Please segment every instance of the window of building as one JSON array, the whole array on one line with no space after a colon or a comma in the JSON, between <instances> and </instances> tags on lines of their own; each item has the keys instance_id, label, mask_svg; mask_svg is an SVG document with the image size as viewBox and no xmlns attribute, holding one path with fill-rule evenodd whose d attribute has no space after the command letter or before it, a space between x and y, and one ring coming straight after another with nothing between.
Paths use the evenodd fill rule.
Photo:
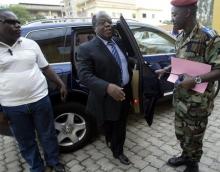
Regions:
<instances>
[{"instance_id":1,"label":"window of building","mask_svg":"<svg viewBox=\"0 0 220 172\"><path fill-rule=\"evenodd\" d=\"M152 19L155 19L155 16L157 15L153 14L152 15Z\"/></svg>"},{"instance_id":2,"label":"window of building","mask_svg":"<svg viewBox=\"0 0 220 172\"><path fill-rule=\"evenodd\" d=\"M136 14L132 14L132 18L136 18Z\"/></svg>"},{"instance_id":3,"label":"window of building","mask_svg":"<svg viewBox=\"0 0 220 172\"><path fill-rule=\"evenodd\" d=\"M143 13L142 16L142 18L147 18L147 17L146 13Z\"/></svg>"}]
</instances>

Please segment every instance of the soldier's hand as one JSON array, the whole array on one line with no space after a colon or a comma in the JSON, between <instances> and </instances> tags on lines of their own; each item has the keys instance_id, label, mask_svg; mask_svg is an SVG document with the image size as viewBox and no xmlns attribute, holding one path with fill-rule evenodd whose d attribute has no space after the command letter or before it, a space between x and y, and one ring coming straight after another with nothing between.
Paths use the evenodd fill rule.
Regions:
<instances>
[{"instance_id":1,"label":"soldier's hand","mask_svg":"<svg viewBox=\"0 0 220 172\"><path fill-rule=\"evenodd\" d=\"M166 72L166 70L164 69L159 69L154 71L156 72L154 73L158 74L158 78L160 79Z\"/></svg>"},{"instance_id":2,"label":"soldier's hand","mask_svg":"<svg viewBox=\"0 0 220 172\"><path fill-rule=\"evenodd\" d=\"M196 84L194 80L194 77L191 76L187 74L182 74L184 75L182 83L181 81L178 86L179 86L187 90L194 88Z\"/></svg>"},{"instance_id":3,"label":"soldier's hand","mask_svg":"<svg viewBox=\"0 0 220 172\"><path fill-rule=\"evenodd\" d=\"M115 84L111 84L111 82L107 87L107 93L117 101L121 101L125 100L125 94L123 90L124 89L120 87Z\"/></svg>"}]
</instances>

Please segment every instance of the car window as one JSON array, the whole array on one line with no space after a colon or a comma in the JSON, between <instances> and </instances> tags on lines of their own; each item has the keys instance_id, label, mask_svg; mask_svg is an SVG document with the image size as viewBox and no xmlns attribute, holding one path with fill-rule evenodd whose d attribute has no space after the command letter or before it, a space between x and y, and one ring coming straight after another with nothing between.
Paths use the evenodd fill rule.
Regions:
<instances>
[{"instance_id":1,"label":"car window","mask_svg":"<svg viewBox=\"0 0 220 172\"><path fill-rule=\"evenodd\" d=\"M67 62L65 61L70 61L71 57L71 49L72 39L71 41L72 35L72 30L71 28L67 28L66 32L65 41L64 41L65 43L64 48L62 53L64 56L64 61Z\"/></svg>"},{"instance_id":2,"label":"car window","mask_svg":"<svg viewBox=\"0 0 220 172\"><path fill-rule=\"evenodd\" d=\"M175 51L175 40L171 37L168 35L164 33L159 30L154 29L145 27L132 27L131 25L131 29L137 42L142 54L145 55L159 54L174 53Z\"/></svg>"},{"instance_id":3,"label":"car window","mask_svg":"<svg viewBox=\"0 0 220 172\"><path fill-rule=\"evenodd\" d=\"M95 33L93 31L89 30L87 31L85 31L77 32L75 36L75 44L74 49L75 47L75 52L76 52L79 45L83 43L92 40L95 35Z\"/></svg>"},{"instance_id":4,"label":"car window","mask_svg":"<svg viewBox=\"0 0 220 172\"><path fill-rule=\"evenodd\" d=\"M70 34L72 33L69 33L69 36L65 37L67 31L66 28L52 28L54 29L40 30L34 31L28 34L27 37L27 38L35 40L39 45L40 46L43 53L47 59L49 63L60 63L70 61L69 54L70 56L70 45L66 47L65 46L65 41L66 37L69 41L69 45L70 43Z\"/></svg>"},{"instance_id":5,"label":"car window","mask_svg":"<svg viewBox=\"0 0 220 172\"><path fill-rule=\"evenodd\" d=\"M92 39L93 39L93 38L95 35L94 31L91 29L82 30L84 29L78 29L80 30L75 30L74 39L74 44L73 49L74 47L73 52L74 52L73 57L73 62L75 65L75 61L77 60L77 50L79 46L79 45ZM73 64L72 73L72 77L73 75L76 79L78 77L77 74L76 66L74 65Z\"/></svg>"},{"instance_id":6,"label":"car window","mask_svg":"<svg viewBox=\"0 0 220 172\"><path fill-rule=\"evenodd\" d=\"M92 39L95 35L93 32L83 32L81 33L77 33L76 36L76 46L80 46L79 45Z\"/></svg>"}]
</instances>

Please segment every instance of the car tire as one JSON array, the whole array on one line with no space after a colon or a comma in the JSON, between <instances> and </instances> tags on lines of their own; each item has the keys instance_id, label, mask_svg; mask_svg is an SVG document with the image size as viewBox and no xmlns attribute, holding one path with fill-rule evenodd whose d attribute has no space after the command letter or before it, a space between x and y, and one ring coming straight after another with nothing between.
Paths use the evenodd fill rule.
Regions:
<instances>
[{"instance_id":1,"label":"car tire","mask_svg":"<svg viewBox=\"0 0 220 172\"><path fill-rule=\"evenodd\" d=\"M68 103L66 103L61 105L55 106L54 111L55 117L54 121L57 134L58 141L59 147L61 152L70 152L75 151L81 148L90 142L92 135L92 121L90 116L85 113L85 106L78 103L72 102Z\"/></svg>"},{"instance_id":2,"label":"car tire","mask_svg":"<svg viewBox=\"0 0 220 172\"><path fill-rule=\"evenodd\" d=\"M220 87L220 80L216 80L214 83L215 91L214 97L216 97L218 95Z\"/></svg>"}]
</instances>

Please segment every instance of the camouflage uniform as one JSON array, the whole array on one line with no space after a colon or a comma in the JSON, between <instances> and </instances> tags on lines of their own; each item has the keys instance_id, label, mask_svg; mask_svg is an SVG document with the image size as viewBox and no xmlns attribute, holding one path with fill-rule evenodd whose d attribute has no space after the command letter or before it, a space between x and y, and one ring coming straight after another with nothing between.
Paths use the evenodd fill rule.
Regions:
<instances>
[{"instance_id":1,"label":"camouflage uniform","mask_svg":"<svg viewBox=\"0 0 220 172\"><path fill-rule=\"evenodd\" d=\"M214 83L210 82L205 92L206 93L201 94L192 90L188 90L188 91L183 88L177 87L174 91L174 95L173 104L175 108L175 133L177 138L180 142L180 145L183 151L183 155L188 156L191 160L199 162L203 152L202 147L203 143L202 142L205 132L206 127L208 122L208 117L211 113L213 109L214 105ZM212 69L220 68L220 59L218 55L220 54L220 39L216 32L201 25L197 24L189 36L185 37L183 32L178 35L176 43L176 51L177 49L176 57L204 63L212 65Z\"/></svg>"}]
</instances>

